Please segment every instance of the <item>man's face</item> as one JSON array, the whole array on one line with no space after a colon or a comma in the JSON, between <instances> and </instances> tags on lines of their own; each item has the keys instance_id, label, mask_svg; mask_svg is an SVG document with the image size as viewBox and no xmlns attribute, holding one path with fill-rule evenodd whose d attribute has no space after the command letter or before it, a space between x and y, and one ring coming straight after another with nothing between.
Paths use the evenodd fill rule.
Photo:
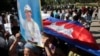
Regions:
<instances>
[{"instance_id":1,"label":"man's face","mask_svg":"<svg viewBox=\"0 0 100 56\"><path fill-rule=\"evenodd\" d=\"M25 11L25 14L27 19L31 19L31 15L32 15L31 11Z\"/></svg>"}]
</instances>

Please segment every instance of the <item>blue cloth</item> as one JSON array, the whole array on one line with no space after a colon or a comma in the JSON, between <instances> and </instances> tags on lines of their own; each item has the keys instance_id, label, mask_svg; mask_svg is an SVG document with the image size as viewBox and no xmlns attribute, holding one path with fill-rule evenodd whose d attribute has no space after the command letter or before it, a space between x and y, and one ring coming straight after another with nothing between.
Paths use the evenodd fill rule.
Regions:
<instances>
[{"instance_id":1,"label":"blue cloth","mask_svg":"<svg viewBox=\"0 0 100 56\"><path fill-rule=\"evenodd\" d=\"M52 17L48 17L50 18L46 19L53 23L56 22L58 22L61 21L59 22L63 21L64 23L64 20L62 20ZM67 20L66 22L65 20L65 22L78 25L78 26L82 26L83 28L83 26L80 22L76 21Z\"/></svg>"}]
</instances>

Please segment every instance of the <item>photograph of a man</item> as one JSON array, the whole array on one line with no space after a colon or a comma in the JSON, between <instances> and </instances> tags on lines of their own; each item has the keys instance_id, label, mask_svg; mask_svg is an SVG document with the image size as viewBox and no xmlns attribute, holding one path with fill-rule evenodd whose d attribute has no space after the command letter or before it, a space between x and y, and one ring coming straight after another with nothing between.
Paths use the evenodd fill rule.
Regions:
<instances>
[{"instance_id":1,"label":"photograph of a man","mask_svg":"<svg viewBox=\"0 0 100 56\"><path fill-rule=\"evenodd\" d=\"M32 15L32 10L30 6L29 5L25 5L24 9L25 15L26 19L25 17L24 24L25 34L27 38L26 38L28 42L37 43L39 45L41 45L41 36L39 27L37 23L33 20Z\"/></svg>"}]
</instances>

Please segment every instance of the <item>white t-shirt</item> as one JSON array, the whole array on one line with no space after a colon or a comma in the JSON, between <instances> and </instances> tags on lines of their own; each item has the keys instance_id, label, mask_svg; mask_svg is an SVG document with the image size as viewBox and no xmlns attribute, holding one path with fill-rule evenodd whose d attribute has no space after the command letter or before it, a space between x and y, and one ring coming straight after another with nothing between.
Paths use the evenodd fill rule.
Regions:
<instances>
[{"instance_id":1,"label":"white t-shirt","mask_svg":"<svg viewBox=\"0 0 100 56\"><path fill-rule=\"evenodd\" d=\"M10 21L10 18L11 14L8 14L7 17L8 23L12 23Z\"/></svg>"},{"instance_id":2,"label":"white t-shirt","mask_svg":"<svg viewBox=\"0 0 100 56\"><path fill-rule=\"evenodd\" d=\"M86 18L87 14L82 14L81 17Z\"/></svg>"},{"instance_id":3,"label":"white t-shirt","mask_svg":"<svg viewBox=\"0 0 100 56\"><path fill-rule=\"evenodd\" d=\"M49 15L51 14L45 13L41 12L43 13L40 14L42 15L42 19L46 19L51 16Z\"/></svg>"},{"instance_id":4,"label":"white t-shirt","mask_svg":"<svg viewBox=\"0 0 100 56\"><path fill-rule=\"evenodd\" d=\"M4 26L5 31L7 31L11 34L12 34L11 27L11 23L5 23Z\"/></svg>"}]
</instances>

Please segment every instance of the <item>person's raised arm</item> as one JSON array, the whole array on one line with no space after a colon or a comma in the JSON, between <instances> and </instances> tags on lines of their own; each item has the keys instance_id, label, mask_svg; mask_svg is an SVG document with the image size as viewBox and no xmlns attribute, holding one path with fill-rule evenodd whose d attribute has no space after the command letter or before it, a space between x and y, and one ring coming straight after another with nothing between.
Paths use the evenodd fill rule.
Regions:
<instances>
[{"instance_id":1,"label":"person's raised arm","mask_svg":"<svg viewBox=\"0 0 100 56\"><path fill-rule=\"evenodd\" d=\"M16 37L16 41L15 39L14 41L10 47L9 50L9 55L12 56L16 53L16 49L19 41L20 39L20 33L18 33L14 36Z\"/></svg>"}]
</instances>

